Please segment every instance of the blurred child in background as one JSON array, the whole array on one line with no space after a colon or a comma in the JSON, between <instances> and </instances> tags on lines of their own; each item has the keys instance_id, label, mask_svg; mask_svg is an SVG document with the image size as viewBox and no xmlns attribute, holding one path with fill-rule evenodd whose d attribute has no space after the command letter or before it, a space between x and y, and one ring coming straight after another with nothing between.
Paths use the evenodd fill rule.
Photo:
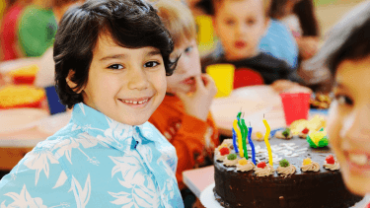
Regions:
<instances>
[{"instance_id":1,"label":"blurred child in background","mask_svg":"<svg viewBox=\"0 0 370 208\"><path fill-rule=\"evenodd\" d=\"M326 65L330 70L335 78L335 82L333 90L335 97L329 112L328 129L328 134L331 145L340 164L343 179L350 191L359 195L364 195L370 192L370 92L370 9L370 2L366 1L348 14L335 26L331 30L327 39L321 49L315 57L313 61L319 61L324 60Z\"/></svg>"},{"instance_id":2,"label":"blurred child in background","mask_svg":"<svg viewBox=\"0 0 370 208\"><path fill-rule=\"evenodd\" d=\"M205 60L203 66L206 67L211 64L226 63L233 64L236 68L234 75L234 88L252 85L265 84L273 84L276 90L280 91L295 87L301 80L296 73L296 70L289 67L285 61L276 58L260 51L258 47L261 39L265 33L269 18L270 0L246 0L236 1L214 0L214 14L213 18L215 31L222 44L225 53L219 58L212 58Z\"/></svg>"},{"instance_id":3,"label":"blurred child in background","mask_svg":"<svg viewBox=\"0 0 370 208\"><path fill-rule=\"evenodd\" d=\"M187 170L212 164L214 148L219 144L218 131L210 113L210 105L217 91L213 80L207 75L201 73L200 59L196 39L196 30L195 23L189 8L179 1L169 0L160 0L155 2L161 18L173 38L175 46L174 51L171 55L172 58L180 57L177 64L177 67L172 76L167 77L167 93L162 103L154 113L149 120L168 140L176 148L178 159L178 164L176 174L186 207L191 207L195 198L185 186L182 180L182 172Z\"/></svg>"},{"instance_id":4,"label":"blurred child in background","mask_svg":"<svg viewBox=\"0 0 370 208\"><path fill-rule=\"evenodd\" d=\"M293 69L297 68L298 60L298 48L296 42L289 29L282 23L276 19L266 16L267 20L267 24L265 32L259 43L258 47L261 51L266 53L276 58L283 60ZM213 2L218 3L216 2L220 0L199 0L196 4L197 7L202 9L206 13L209 15L214 16L215 12L215 5ZM210 55L217 57L224 52L221 44L218 41L215 52ZM270 2L266 2L266 10L269 6ZM269 11L266 12L268 15Z\"/></svg>"},{"instance_id":5,"label":"blurred child in background","mask_svg":"<svg viewBox=\"0 0 370 208\"><path fill-rule=\"evenodd\" d=\"M2 21L0 31L1 31L0 36L0 42L1 50L3 55L2 60L4 61L11 60L19 58L23 56L18 43L18 34L17 36L18 28L18 24L20 16L24 7L28 5L33 0L9 0L7 3L7 7L4 15Z\"/></svg>"},{"instance_id":6,"label":"blurred child in background","mask_svg":"<svg viewBox=\"0 0 370 208\"><path fill-rule=\"evenodd\" d=\"M310 58L315 55L318 49L319 41L319 32L318 23L316 18L314 9L313 0L272 0L271 13L271 17L278 19L284 23L291 31L297 42L299 49L299 55L302 60L306 60Z\"/></svg>"}]
</instances>

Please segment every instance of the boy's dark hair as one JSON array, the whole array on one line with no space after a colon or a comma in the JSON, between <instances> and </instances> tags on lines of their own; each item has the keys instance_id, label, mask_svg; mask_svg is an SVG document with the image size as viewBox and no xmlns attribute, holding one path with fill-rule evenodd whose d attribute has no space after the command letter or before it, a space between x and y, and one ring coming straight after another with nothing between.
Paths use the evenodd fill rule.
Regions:
<instances>
[{"instance_id":1,"label":"boy's dark hair","mask_svg":"<svg viewBox=\"0 0 370 208\"><path fill-rule=\"evenodd\" d=\"M326 41L317 55L312 59L312 63L324 62L325 64L330 70L333 76L336 74L337 67L342 61L347 60L359 60L370 56L370 2L365 2L360 5L355 9L345 16L338 24L333 27L328 36Z\"/></svg>"},{"instance_id":2,"label":"boy's dark hair","mask_svg":"<svg viewBox=\"0 0 370 208\"><path fill-rule=\"evenodd\" d=\"M173 42L168 32L162 23L153 6L144 0L87 0L82 6L72 8L66 12L61 21L55 38L54 49L55 72L56 90L59 96L61 103L70 108L75 104L83 101L82 95L77 93L87 83L90 65L93 57L93 51L96 45L99 35L106 33L111 35L113 39L118 45L129 48L138 48L151 46L159 49L163 58L167 77L171 75L176 66L177 60L171 61L169 57L173 50ZM71 69L74 73L70 80L77 85L74 89L71 89L65 81Z\"/></svg>"}]
</instances>

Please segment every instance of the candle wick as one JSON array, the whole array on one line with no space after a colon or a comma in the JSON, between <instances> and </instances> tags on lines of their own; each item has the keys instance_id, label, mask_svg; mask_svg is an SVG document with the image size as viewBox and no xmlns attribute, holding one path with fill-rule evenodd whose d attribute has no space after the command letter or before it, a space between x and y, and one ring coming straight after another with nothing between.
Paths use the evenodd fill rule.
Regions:
<instances>
[{"instance_id":1,"label":"candle wick","mask_svg":"<svg viewBox=\"0 0 370 208\"><path fill-rule=\"evenodd\" d=\"M263 114L263 118L265 119L265 114Z\"/></svg>"},{"instance_id":2,"label":"candle wick","mask_svg":"<svg viewBox=\"0 0 370 208\"><path fill-rule=\"evenodd\" d=\"M251 127L251 122L249 122L249 126Z\"/></svg>"}]
</instances>

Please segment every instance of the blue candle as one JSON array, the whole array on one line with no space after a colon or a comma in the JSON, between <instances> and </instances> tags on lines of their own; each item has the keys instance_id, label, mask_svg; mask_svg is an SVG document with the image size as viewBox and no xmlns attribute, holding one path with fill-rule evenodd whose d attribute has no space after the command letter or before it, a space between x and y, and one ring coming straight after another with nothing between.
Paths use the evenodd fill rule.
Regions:
<instances>
[{"instance_id":1,"label":"blue candle","mask_svg":"<svg viewBox=\"0 0 370 208\"><path fill-rule=\"evenodd\" d=\"M236 133L233 127L232 130L232 137L233 141L234 149L236 153L239 153L237 145L236 137Z\"/></svg>"},{"instance_id":2,"label":"blue candle","mask_svg":"<svg viewBox=\"0 0 370 208\"><path fill-rule=\"evenodd\" d=\"M248 126L248 140L252 150L252 160L255 165L256 165L255 152L255 147L251 138L252 133L252 129L251 124L249 128Z\"/></svg>"}]
</instances>

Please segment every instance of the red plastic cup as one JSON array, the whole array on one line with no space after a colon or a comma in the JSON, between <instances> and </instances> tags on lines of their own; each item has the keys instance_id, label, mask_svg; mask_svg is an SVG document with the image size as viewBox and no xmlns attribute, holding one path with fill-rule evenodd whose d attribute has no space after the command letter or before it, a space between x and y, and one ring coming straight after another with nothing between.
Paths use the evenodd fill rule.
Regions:
<instances>
[{"instance_id":1,"label":"red plastic cup","mask_svg":"<svg viewBox=\"0 0 370 208\"><path fill-rule=\"evenodd\" d=\"M308 117L310 102L310 94L301 92L299 93L281 93L280 96L282 101L285 117L287 127L288 126L294 121L301 119L307 119Z\"/></svg>"}]
</instances>

